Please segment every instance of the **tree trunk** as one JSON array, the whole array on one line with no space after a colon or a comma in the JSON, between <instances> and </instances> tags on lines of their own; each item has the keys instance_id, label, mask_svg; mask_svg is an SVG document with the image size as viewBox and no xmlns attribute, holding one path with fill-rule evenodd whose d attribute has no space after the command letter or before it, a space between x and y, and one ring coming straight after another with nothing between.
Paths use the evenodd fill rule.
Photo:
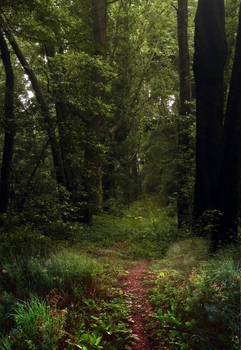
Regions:
<instances>
[{"instance_id":1,"label":"tree trunk","mask_svg":"<svg viewBox=\"0 0 241 350\"><path fill-rule=\"evenodd\" d=\"M14 124L14 75L9 50L2 31L0 28L0 44L1 56L4 66L6 79L5 80L5 118L4 122L5 128L5 132L3 154L1 170L0 197L0 214L7 212L9 200L9 195L11 172L12 161L14 146L15 127Z\"/></svg>"},{"instance_id":2,"label":"tree trunk","mask_svg":"<svg viewBox=\"0 0 241 350\"><path fill-rule=\"evenodd\" d=\"M241 6L240 4L239 22L236 43L236 47L233 67L230 85L224 129L224 153L222 167L220 186L220 192L221 196L220 203L220 208L223 215L221 220L220 231L214 235L213 240L218 242L219 240L223 242L228 241L233 241L237 238L238 220L238 211L240 203L241 173Z\"/></svg>"},{"instance_id":3,"label":"tree trunk","mask_svg":"<svg viewBox=\"0 0 241 350\"><path fill-rule=\"evenodd\" d=\"M106 28L107 24L107 5L106 0L92 0L93 8L93 33L96 46L96 54L103 55L105 54Z\"/></svg>"},{"instance_id":4,"label":"tree trunk","mask_svg":"<svg viewBox=\"0 0 241 350\"><path fill-rule=\"evenodd\" d=\"M190 174L191 163L190 162L190 139L189 134L190 118L191 106L190 108L191 95L190 72L190 64L188 40L188 7L187 9L188 1L186 0L178 0L178 35L179 57L179 79L180 93L179 110L180 118L178 121L178 151L179 155L178 170L178 195L177 199L178 217L178 227L179 229L191 222L190 202L191 203L190 195L188 189L188 181Z\"/></svg>"},{"instance_id":5,"label":"tree trunk","mask_svg":"<svg viewBox=\"0 0 241 350\"><path fill-rule=\"evenodd\" d=\"M74 182L72 176L72 168L69 159L70 152L69 151L69 145L71 141L70 135L68 135L66 128L68 122L67 117L67 107L65 103L58 97L58 93L55 92L56 88L53 92L55 101L55 109L56 113L57 125L59 137L59 144L60 150L63 166L66 183L66 187L69 192L73 192L72 183ZM55 83L60 83L59 75L56 69L49 59L48 61L49 69ZM45 45L45 50L47 58L55 58L55 50L54 46Z\"/></svg>"},{"instance_id":6,"label":"tree trunk","mask_svg":"<svg viewBox=\"0 0 241 350\"><path fill-rule=\"evenodd\" d=\"M225 21L224 0L199 0L195 23L195 43L194 66L194 73L196 85L196 123L196 176L194 206L193 216L194 222L207 210L218 209L218 194L220 174L220 167L221 155L223 150L222 143L224 92L223 72L227 53L227 49L225 31Z\"/></svg>"},{"instance_id":7,"label":"tree trunk","mask_svg":"<svg viewBox=\"0 0 241 350\"><path fill-rule=\"evenodd\" d=\"M7 29L5 24L2 18L0 16L0 24L4 27L4 31L18 59L29 79L31 81L32 87L35 93L36 98L41 110L42 114L44 118L46 131L47 131L50 142L53 159L54 166L56 174L56 177L58 184L65 186L66 180L65 182L65 177L59 146L56 138L55 131L55 127L52 119L46 102L43 95L36 76L32 69L31 69L22 52L16 42L14 38L11 34Z\"/></svg>"},{"instance_id":8,"label":"tree trunk","mask_svg":"<svg viewBox=\"0 0 241 350\"><path fill-rule=\"evenodd\" d=\"M100 112L98 115L92 115L89 124L91 138L95 140L96 148L88 142L85 154L86 162L86 166L88 170L88 174L86 180L86 186L88 207L85 212L84 217L85 222L91 223L93 214L97 210L102 209L103 195L102 172L101 149L96 145L101 143L101 132L103 120L103 116ZM95 44L95 54L99 56L104 56L105 52L107 17L107 5L106 0L92 0L93 20L93 36ZM104 78L100 76L98 72L94 71L93 74L93 97L98 99L103 100L103 91L96 86L102 82Z\"/></svg>"},{"instance_id":9,"label":"tree trunk","mask_svg":"<svg viewBox=\"0 0 241 350\"><path fill-rule=\"evenodd\" d=\"M47 141L44 145L37 159L37 161L29 177L26 182L25 189L21 199L18 205L18 211L19 209L20 213L23 212L26 201L30 195L31 194L31 190L35 176L41 164L42 163L43 163L46 156L46 152L48 147L49 147L49 140L47 140Z\"/></svg>"}]
</instances>

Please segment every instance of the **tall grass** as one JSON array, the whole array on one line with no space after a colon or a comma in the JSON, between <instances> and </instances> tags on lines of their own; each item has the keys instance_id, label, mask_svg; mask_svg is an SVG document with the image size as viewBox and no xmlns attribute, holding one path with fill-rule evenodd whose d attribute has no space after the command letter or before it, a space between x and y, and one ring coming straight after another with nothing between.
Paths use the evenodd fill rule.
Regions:
<instances>
[{"instance_id":1,"label":"tall grass","mask_svg":"<svg viewBox=\"0 0 241 350\"><path fill-rule=\"evenodd\" d=\"M15 349L21 350L30 349L39 350L70 349L77 346L90 350L99 348L112 349L115 343L117 348L124 342L128 342L130 332L123 320L127 320L124 300L114 294L115 289L112 279L117 270L107 263L107 259L96 259L80 252L76 249L67 248L53 253L43 258L30 256L22 257L17 256L9 258L5 257L0 270L0 287L3 292L0 296L0 350ZM119 312L115 313L111 311L118 308ZM110 331L114 334L110 339L109 335ZM113 298L109 301L111 294Z\"/></svg>"},{"instance_id":2,"label":"tall grass","mask_svg":"<svg viewBox=\"0 0 241 350\"><path fill-rule=\"evenodd\" d=\"M62 291L67 290L73 290L77 285L83 289L83 291L90 287L93 282L96 269L96 260L85 255L77 253L67 249L65 249L57 253L50 254L47 259L42 259L31 257L21 257L17 256L9 258L5 258L2 262L2 270L6 272L0 274L0 285L2 290L13 293L18 298L27 298L32 292L40 296L44 295L54 288L57 288Z\"/></svg>"}]
</instances>

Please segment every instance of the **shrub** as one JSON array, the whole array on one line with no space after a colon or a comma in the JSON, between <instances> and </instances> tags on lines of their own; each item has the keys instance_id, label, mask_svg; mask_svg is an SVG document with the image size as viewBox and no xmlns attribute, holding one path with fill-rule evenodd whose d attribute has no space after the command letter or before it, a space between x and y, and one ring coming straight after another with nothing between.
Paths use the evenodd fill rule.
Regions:
<instances>
[{"instance_id":1,"label":"shrub","mask_svg":"<svg viewBox=\"0 0 241 350\"><path fill-rule=\"evenodd\" d=\"M228 256L224 258L221 254L207 261L203 261L197 264L197 259L192 269L190 264L188 270L179 268L183 266L183 262L176 266L172 264L164 270L160 272L156 280L156 287L151 290L151 299L157 312L149 319L149 324L156 342L173 350L179 349L184 350L194 349L205 350L209 349L216 350L239 350L239 344L240 293L240 283L241 279L238 265L232 257ZM176 250L177 246L171 248L167 254L183 252L179 243L180 250ZM188 247L183 242L183 247Z\"/></svg>"},{"instance_id":2,"label":"shrub","mask_svg":"<svg viewBox=\"0 0 241 350\"><path fill-rule=\"evenodd\" d=\"M22 226L14 228L12 232L4 232L4 230L1 234L0 251L1 257L8 256L6 257L13 256L22 256L26 257L31 256L39 256L43 257L48 256L49 252L53 250L53 245L51 240L47 237L43 235L40 231L32 229L32 227L28 225Z\"/></svg>"}]
</instances>

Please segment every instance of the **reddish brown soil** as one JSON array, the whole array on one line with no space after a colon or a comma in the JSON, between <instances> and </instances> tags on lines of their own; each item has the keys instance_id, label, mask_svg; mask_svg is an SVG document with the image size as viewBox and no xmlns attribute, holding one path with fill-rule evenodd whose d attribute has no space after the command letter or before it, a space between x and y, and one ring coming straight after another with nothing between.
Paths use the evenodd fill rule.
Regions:
<instances>
[{"instance_id":1,"label":"reddish brown soil","mask_svg":"<svg viewBox=\"0 0 241 350\"><path fill-rule=\"evenodd\" d=\"M148 263L141 261L134 265L134 267L129 270L129 274L126 278L126 285L123 289L124 293L129 295L130 299L130 305L132 324L132 328L135 339L135 343L132 348L132 350L149 350L153 349L151 342L148 338L148 335L145 330L145 325L144 320L146 316L147 316L151 309L147 292L148 287L143 285L143 275L149 270Z\"/></svg>"}]
</instances>

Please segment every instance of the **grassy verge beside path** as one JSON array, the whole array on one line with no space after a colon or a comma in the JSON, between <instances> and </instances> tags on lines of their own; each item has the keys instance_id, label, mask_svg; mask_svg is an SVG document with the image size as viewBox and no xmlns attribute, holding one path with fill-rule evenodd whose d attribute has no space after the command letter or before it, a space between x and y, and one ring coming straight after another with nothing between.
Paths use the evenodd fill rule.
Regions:
<instances>
[{"instance_id":1,"label":"grassy verge beside path","mask_svg":"<svg viewBox=\"0 0 241 350\"><path fill-rule=\"evenodd\" d=\"M128 327L129 314L122 293L118 287L117 282L125 272L121 264L110 264L107 258L95 259L71 250L64 249L57 253L49 255L47 259L32 258L4 260L0 273L0 350L21 350L32 349L37 350L72 349L79 348L85 350L99 349L116 350L121 349L130 342L130 331Z\"/></svg>"},{"instance_id":2,"label":"grassy verge beside path","mask_svg":"<svg viewBox=\"0 0 241 350\"><path fill-rule=\"evenodd\" d=\"M153 269L157 274L154 287L150 292L150 298L154 312L148 317L148 330L155 345L154 349L183 350L240 350L241 346L240 339L240 285L241 281L238 250L233 248L220 252L216 256L209 258L207 250L207 242L203 240L194 239L181 242L172 246L164 259L153 264Z\"/></svg>"}]
</instances>

